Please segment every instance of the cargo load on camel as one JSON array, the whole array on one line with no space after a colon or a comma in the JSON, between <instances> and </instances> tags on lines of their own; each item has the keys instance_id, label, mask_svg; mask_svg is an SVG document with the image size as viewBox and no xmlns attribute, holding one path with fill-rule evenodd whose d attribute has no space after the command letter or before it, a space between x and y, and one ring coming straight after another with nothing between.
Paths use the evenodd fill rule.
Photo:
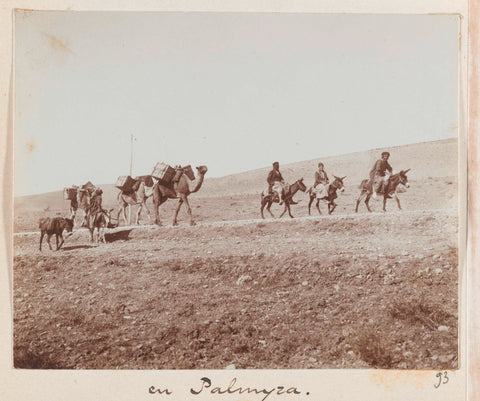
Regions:
<instances>
[{"instance_id":1,"label":"cargo load on camel","mask_svg":"<svg viewBox=\"0 0 480 401\"><path fill-rule=\"evenodd\" d=\"M131 192L134 190L134 185L135 185L137 181L130 176L119 176L115 184L115 187L126 193Z\"/></svg>"},{"instance_id":2,"label":"cargo load on camel","mask_svg":"<svg viewBox=\"0 0 480 401\"><path fill-rule=\"evenodd\" d=\"M67 187L69 188L64 188L63 194L64 196L64 200L76 200L77 196L77 187Z\"/></svg>"},{"instance_id":3,"label":"cargo load on camel","mask_svg":"<svg viewBox=\"0 0 480 401\"><path fill-rule=\"evenodd\" d=\"M175 176L176 170L166 163L160 162L155 165L155 166L151 176L157 179L161 182L168 185L172 182Z\"/></svg>"},{"instance_id":4,"label":"cargo load on camel","mask_svg":"<svg viewBox=\"0 0 480 401\"><path fill-rule=\"evenodd\" d=\"M84 190L88 191L91 195L96 190L96 186L94 185L89 181L86 184L82 185L81 189Z\"/></svg>"},{"instance_id":5,"label":"cargo load on camel","mask_svg":"<svg viewBox=\"0 0 480 401\"><path fill-rule=\"evenodd\" d=\"M135 180L139 182L143 182L144 183L146 187L153 187L153 186L155 183L151 175L146 175L142 176L139 176L135 177Z\"/></svg>"}]
</instances>

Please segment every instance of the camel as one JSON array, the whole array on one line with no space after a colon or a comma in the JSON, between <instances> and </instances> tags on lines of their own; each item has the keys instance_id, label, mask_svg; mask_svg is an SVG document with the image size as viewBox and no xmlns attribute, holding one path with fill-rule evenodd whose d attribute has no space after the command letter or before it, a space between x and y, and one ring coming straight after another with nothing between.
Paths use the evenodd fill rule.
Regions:
<instances>
[{"instance_id":1,"label":"camel","mask_svg":"<svg viewBox=\"0 0 480 401\"><path fill-rule=\"evenodd\" d=\"M203 165L203 166L196 167L198 174L194 188L190 190L186 174L182 174L178 181L169 186L164 185L160 180L154 185L153 194L153 198L155 209L155 223L160 226L161 224L159 213L159 206L169 199L179 199L173 220L173 226L178 225L177 218L179 212L182 205L185 203L190 219L190 225L195 225L188 199L189 195L198 191L202 186L206 172L208 171L207 167Z\"/></svg>"},{"instance_id":2,"label":"camel","mask_svg":"<svg viewBox=\"0 0 480 401\"><path fill-rule=\"evenodd\" d=\"M132 224L131 223L131 207L135 205L139 206L136 214L135 225L139 225L139 218L142 211L144 207L149 218L151 215L146 203L148 198L153 195L153 187L148 187L143 181L139 181L134 187L134 191L126 193L127 192L120 191L117 197L119 204L119 209L117 215L117 220L119 220L120 213L123 211L123 217L126 225L127 223L126 212L126 208L129 207L129 214L128 225ZM135 186L137 187L135 190Z\"/></svg>"},{"instance_id":3,"label":"camel","mask_svg":"<svg viewBox=\"0 0 480 401\"><path fill-rule=\"evenodd\" d=\"M84 211L81 222L79 226L82 227L86 224L86 212L90 204L91 192L82 188L77 189L77 195L75 199L71 200L70 209L70 218L75 221L78 209L80 209Z\"/></svg>"}]
</instances>

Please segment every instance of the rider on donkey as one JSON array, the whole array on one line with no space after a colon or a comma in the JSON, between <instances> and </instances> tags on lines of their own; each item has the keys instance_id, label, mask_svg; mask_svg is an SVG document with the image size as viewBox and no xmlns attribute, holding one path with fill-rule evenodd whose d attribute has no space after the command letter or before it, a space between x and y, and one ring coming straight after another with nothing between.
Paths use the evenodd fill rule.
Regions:
<instances>
[{"instance_id":1,"label":"rider on donkey","mask_svg":"<svg viewBox=\"0 0 480 401\"><path fill-rule=\"evenodd\" d=\"M98 188L94 191L89 205L86 211L86 215L87 225L90 221L94 222L97 217L98 213L106 212L106 210L102 208L102 196L103 192L102 189ZM92 220L89 219L92 218Z\"/></svg>"},{"instance_id":2,"label":"rider on donkey","mask_svg":"<svg viewBox=\"0 0 480 401\"><path fill-rule=\"evenodd\" d=\"M377 193L384 193L386 198L392 198L389 195L389 184L388 179L392 172L392 168L388 162L390 156L390 152L382 152L381 159L377 160L375 164L370 172L370 180L372 187L373 194L373 198L377 198ZM386 176L386 171L388 171L390 175Z\"/></svg>"},{"instance_id":3,"label":"rider on donkey","mask_svg":"<svg viewBox=\"0 0 480 401\"><path fill-rule=\"evenodd\" d=\"M327 174L325 170L324 169L324 164L320 162L319 164L318 162L318 168L315 172L314 176L313 193L316 194L317 198L322 198L322 197L327 195L327 186L329 183L329 179Z\"/></svg>"},{"instance_id":4,"label":"rider on donkey","mask_svg":"<svg viewBox=\"0 0 480 401\"><path fill-rule=\"evenodd\" d=\"M279 162L273 162L273 169L269 173L267 177L268 189L268 195L274 196L277 191L279 199L279 204L282 205L284 201L283 196L283 192L288 190L289 186L285 181L282 176L279 169ZM298 204L295 202L291 199L289 204Z\"/></svg>"},{"instance_id":5,"label":"rider on donkey","mask_svg":"<svg viewBox=\"0 0 480 401\"><path fill-rule=\"evenodd\" d=\"M313 187L315 188L319 184L326 185L329 183L329 179L325 170L324 169L324 164L320 162L318 165L318 169L315 173L315 181Z\"/></svg>"},{"instance_id":6,"label":"rider on donkey","mask_svg":"<svg viewBox=\"0 0 480 401\"><path fill-rule=\"evenodd\" d=\"M282 195L283 189L285 182L281 173L279 169L279 162L273 162L273 169L269 173L267 177L268 189L268 194L274 195L274 191L278 193L280 205L283 203Z\"/></svg>"}]
</instances>

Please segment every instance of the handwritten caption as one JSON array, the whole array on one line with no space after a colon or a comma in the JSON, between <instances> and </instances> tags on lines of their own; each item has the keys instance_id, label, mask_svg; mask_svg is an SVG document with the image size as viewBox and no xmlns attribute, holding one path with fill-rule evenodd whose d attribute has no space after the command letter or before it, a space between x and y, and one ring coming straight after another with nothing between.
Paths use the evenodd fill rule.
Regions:
<instances>
[{"instance_id":1,"label":"handwritten caption","mask_svg":"<svg viewBox=\"0 0 480 401\"><path fill-rule=\"evenodd\" d=\"M260 396L259 401L265 401L269 396L274 395L282 396L283 395L299 395L303 393L296 387L276 386L272 388L259 388L247 386L241 386L237 385L237 378L233 378L230 382L228 386L224 387L220 386L213 386L211 378L206 377L202 377L197 385L190 388L190 392L192 395L196 395L208 393L221 395L226 394L254 394ZM148 390L149 394L168 395L174 394L172 390L165 388L159 388L151 385ZM303 394L309 395L309 391Z\"/></svg>"}]
</instances>

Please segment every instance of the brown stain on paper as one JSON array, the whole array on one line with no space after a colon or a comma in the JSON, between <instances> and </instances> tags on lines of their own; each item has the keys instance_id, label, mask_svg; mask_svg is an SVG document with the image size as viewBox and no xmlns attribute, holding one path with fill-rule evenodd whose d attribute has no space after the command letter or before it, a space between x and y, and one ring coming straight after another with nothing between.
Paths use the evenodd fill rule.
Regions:
<instances>
[{"instance_id":1,"label":"brown stain on paper","mask_svg":"<svg viewBox=\"0 0 480 401\"><path fill-rule=\"evenodd\" d=\"M50 46L56 51L63 54L73 54L73 53L69 46L67 41L63 41L55 36L53 35L48 34L44 33L44 35L50 39Z\"/></svg>"},{"instance_id":2,"label":"brown stain on paper","mask_svg":"<svg viewBox=\"0 0 480 401\"><path fill-rule=\"evenodd\" d=\"M34 138L30 138L26 143L26 150L28 154L33 153L35 151L36 147L36 142Z\"/></svg>"},{"instance_id":3,"label":"brown stain on paper","mask_svg":"<svg viewBox=\"0 0 480 401\"><path fill-rule=\"evenodd\" d=\"M380 370L374 371L370 374L370 381L379 386L383 387L388 391L398 391L393 388L400 385L413 384L415 388L419 390L425 388L425 386L432 385L435 381L435 373L431 371L425 370L410 371L406 370L398 371L394 370L390 371L385 371Z\"/></svg>"}]
</instances>

